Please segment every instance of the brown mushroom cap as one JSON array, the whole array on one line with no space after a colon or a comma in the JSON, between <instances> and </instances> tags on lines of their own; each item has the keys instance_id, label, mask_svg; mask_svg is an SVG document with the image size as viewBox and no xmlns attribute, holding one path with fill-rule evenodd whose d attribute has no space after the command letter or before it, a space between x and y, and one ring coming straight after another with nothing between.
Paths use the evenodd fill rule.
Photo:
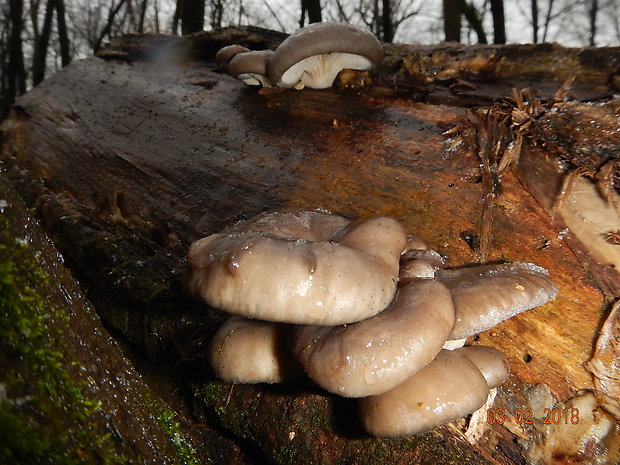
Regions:
<instances>
[{"instance_id":1,"label":"brown mushroom cap","mask_svg":"<svg viewBox=\"0 0 620 465\"><path fill-rule=\"evenodd\" d=\"M188 255L189 270L187 278L188 289L211 305L235 314L264 320L303 324L334 325L355 322L372 316L386 307L395 296L399 257L406 240L403 227L395 220L383 217L374 218L350 225L346 230L340 229L348 222L339 217L327 219L330 215L315 211L286 211L266 214L195 242L190 248Z\"/></svg>"},{"instance_id":2,"label":"brown mushroom cap","mask_svg":"<svg viewBox=\"0 0 620 465\"><path fill-rule=\"evenodd\" d=\"M243 81L249 85L261 85L265 87L273 87L272 82L267 76L267 71L271 58L274 53L272 50L262 50L260 51L251 51L239 53L234 56L228 64L227 69L229 74L234 77Z\"/></svg>"},{"instance_id":3,"label":"brown mushroom cap","mask_svg":"<svg viewBox=\"0 0 620 465\"><path fill-rule=\"evenodd\" d=\"M438 270L435 274L435 278L447 286L452 294L456 312L456 322L449 340L465 338L484 331L521 312L544 304L556 297L557 289L549 277L547 272L544 268L528 263L516 262L510 264L488 265L448 270Z\"/></svg>"},{"instance_id":4,"label":"brown mushroom cap","mask_svg":"<svg viewBox=\"0 0 620 465\"><path fill-rule=\"evenodd\" d=\"M510 373L511 366L509 362L503 354L498 350L491 347L483 346L464 346L453 351L466 357L476 365L481 372L487 382L489 388L493 388L502 384L506 379Z\"/></svg>"},{"instance_id":5,"label":"brown mushroom cap","mask_svg":"<svg viewBox=\"0 0 620 465\"><path fill-rule=\"evenodd\" d=\"M216 53L215 58L215 63L223 67L227 65L237 54L250 51L250 49L240 45L236 44L233 44L223 47Z\"/></svg>"},{"instance_id":6,"label":"brown mushroom cap","mask_svg":"<svg viewBox=\"0 0 620 465\"><path fill-rule=\"evenodd\" d=\"M350 325L334 327L303 326L296 329L293 336L291 348L294 355L315 382L330 392L346 397L361 397L383 393L404 381L435 358L451 331L454 323L454 312L450 292L441 283L431 280L421 280L402 287L392 306L372 318Z\"/></svg>"},{"instance_id":7,"label":"brown mushroom cap","mask_svg":"<svg viewBox=\"0 0 620 465\"><path fill-rule=\"evenodd\" d=\"M489 393L489 388L484 377L474 363L454 351L442 350L433 361L398 386L383 394L364 398L359 400L361 421L367 432L380 437L396 437L423 433L443 424L456 420L480 408L485 402Z\"/></svg>"},{"instance_id":8,"label":"brown mushroom cap","mask_svg":"<svg viewBox=\"0 0 620 465\"><path fill-rule=\"evenodd\" d=\"M292 87L301 81L308 87L321 88L330 87L339 71L343 69L368 69L382 61L383 57L383 50L381 45L373 34L349 25L326 22L312 24L298 30L282 42L277 48L271 61L269 69L269 76L278 87ZM310 60L309 66L300 66L293 70L291 69L303 60ZM315 60L311 57L322 57Z\"/></svg>"},{"instance_id":9,"label":"brown mushroom cap","mask_svg":"<svg viewBox=\"0 0 620 465\"><path fill-rule=\"evenodd\" d=\"M225 381L237 383L277 383L297 378L303 374L303 370L293 357L288 346L285 333L287 325L248 319L241 317L233 316L222 325L212 340L209 351L211 365L216 375Z\"/></svg>"}]
</instances>

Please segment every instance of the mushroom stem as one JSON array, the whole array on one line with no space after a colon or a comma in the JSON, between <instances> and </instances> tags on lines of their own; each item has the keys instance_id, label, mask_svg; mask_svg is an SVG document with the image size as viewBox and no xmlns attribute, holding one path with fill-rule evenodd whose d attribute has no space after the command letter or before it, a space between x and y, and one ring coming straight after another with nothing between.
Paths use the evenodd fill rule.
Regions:
<instances>
[{"instance_id":1,"label":"mushroom stem","mask_svg":"<svg viewBox=\"0 0 620 465\"><path fill-rule=\"evenodd\" d=\"M216 375L225 381L239 383L277 383L297 378L303 374L303 370L293 357L286 342L286 335L287 325L260 321L233 316L222 325L213 338L210 347L210 361Z\"/></svg>"}]
</instances>

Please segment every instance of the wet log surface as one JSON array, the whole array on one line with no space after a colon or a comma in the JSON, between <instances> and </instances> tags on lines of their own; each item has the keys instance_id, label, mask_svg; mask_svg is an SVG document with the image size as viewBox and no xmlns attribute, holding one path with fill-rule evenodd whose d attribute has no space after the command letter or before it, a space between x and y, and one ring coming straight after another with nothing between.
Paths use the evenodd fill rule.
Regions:
<instances>
[{"instance_id":1,"label":"wet log surface","mask_svg":"<svg viewBox=\"0 0 620 465\"><path fill-rule=\"evenodd\" d=\"M445 257L451 268L477 262L483 192L478 149L468 138L467 110L507 100L515 89L531 88L549 104L542 123L524 145L522 156L533 167L556 162L565 147L597 148L597 164L619 158L620 126L617 105L608 102L617 91L620 49L567 50L554 45L489 47L435 46L390 46L384 63L376 72L347 79L337 89L271 92L259 92L217 71L210 59L219 47L234 40L258 49L273 46L282 36L253 29L201 34L185 39L145 36L130 36L105 49L101 56L74 63L21 98L2 127L2 156L7 175L36 208L46 227L95 306L113 332L158 363L172 363L188 389L196 424L223 432L257 459L277 463L526 463L539 434L532 426L514 424L515 409L531 406L531 386L544 385L562 402L595 385L587 367L616 289L618 271L597 259L597 269L582 239L571 249L564 226L549 214L563 171L551 182L545 169L506 171L493 201L489 261L530 261L548 269L560 292L557 300L512 319L476 337L475 342L502 349L512 364L513 373L498 394L494 408L503 408L513 417L511 426L479 422L484 438L471 446L456 426L445 426L427 434L399 440L379 440L366 437L357 424L354 402L329 396L307 382L273 386L231 386L212 379L204 355L211 335L225 316L221 312L189 299L183 291L184 254L191 242L243 218L284 206L325 209L354 218L383 214L394 217ZM580 126L580 135L562 133L552 99L563 82L576 75L562 114L581 115L583 108L598 108L607 125ZM461 124L464 130L444 134ZM570 170L571 159L561 169Z\"/></svg>"}]
</instances>

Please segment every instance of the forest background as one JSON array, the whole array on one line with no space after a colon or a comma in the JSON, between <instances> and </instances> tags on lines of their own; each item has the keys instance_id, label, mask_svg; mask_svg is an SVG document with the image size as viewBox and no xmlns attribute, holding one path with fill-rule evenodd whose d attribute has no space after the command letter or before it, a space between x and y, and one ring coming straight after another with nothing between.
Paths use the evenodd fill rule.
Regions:
<instances>
[{"instance_id":1,"label":"forest background","mask_svg":"<svg viewBox=\"0 0 620 465\"><path fill-rule=\"evenodd\" d=\"M384 42L435 43L446 40L465 43L556 42L568 46L611 46L620 44L620 0L360 0L59 0L0 0L0 118L5 117L16 98L71 61L94 54L109 38L128 33L190 34L202 30L233 26L252 25L290 33L304 24L322 21L346 22L370 30Z\"/></svg>"}]
</instances>

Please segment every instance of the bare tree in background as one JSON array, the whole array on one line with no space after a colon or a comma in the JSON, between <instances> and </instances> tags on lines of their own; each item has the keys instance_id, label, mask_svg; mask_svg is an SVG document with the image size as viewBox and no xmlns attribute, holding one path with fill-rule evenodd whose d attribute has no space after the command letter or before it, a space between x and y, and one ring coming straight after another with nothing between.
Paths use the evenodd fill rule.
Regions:
<instances>
[{"instance_id":1,"label":"bare tree in background","mask_svg":"<svg viewBox=\"0 0 620 465\"><path fill-rule=\"evenodd\" d=\"M322 22L322 8L319 0L301 0L301 13L299 25L300 27L304 27L306 15L308 19L308 24L318 22Z\"/></svg>"},{"instance_id":2,"label":"bare tree in background","mask_svg":"<svg viewBox=\"0 0 620 465\"><path fill-rule=\"evenodd\" d=\"M478 43L487 44L487 39L486 34L484 30L482 19L482 14L480 14L476 7L473 3L466 0L460 0L462 13L471 28L476 34Z\"/></svg>"},{"instance_id":3,"label":"bare tree in background","mask_svg":"<svg viewBox=\"0 0 620 465\"><path fill-rule=\"evenodd\" d=\"M472 30L476 33L477 39L479 43L487 43L486 34L483 27L482 16L473 4L464 0L443 0L444 29L446 37L446 41L454 41L461 42L461 16L464 16Z\"/></svg>"},{"instance_id":4,"label":"bare tree in background","mask_svg":"<svg viewBox=\"0 0 620 465\"><path fill-rule=\"evenodd\" d=\"M599 0L587 0L585 6L589 20L589 38L588 42L590 46L596 46L596 38L598 25L597 20L599 13Z\"/></svg>"},{"instance_id":5,"label":"bare tree in background","mask_svg":"<svg viewBox=\"0 0 620 465\"><path fill-rule=\"evenodd\" d=\"M528 18L532 28L532 43L546 42L550 39L551 26L556 23L560 23L571 14L577 5L588 0L530 0L529 8L529 12L524 10L521 6L521 2L516 4L517 8L524 16Z\"/></svg>"},{"instance_id":6,"label":"bare tree in background","mask_svg":"<svg viewBox=\"0 0 620 465\"><path fill-rule=\"evenodd\" d=\"M490 0L490 7L493 21L494 43L497 44L506 44L505 19L504 8L504 4L503 0Z\"/></svg>"},{"instance_id":7,"label":"bare tree in background","mask_svg":"<svg viewBox=\"0 0 620 465\"><path fill-rule=\"evenodd\" d=\"M23 21L24 7L22 0L9 0L8 7L8 11L3 11L3 29L2 34L3 46L2 69L2 109L2 118L6 115L17 97L26 91L26 74L22 41L24 25Z\"/></svg>"},{"instance_id":8,"label":"bare tree in background","mask_svg":"<svg viewBox=\"0 0 620 465\"><path fill-rule=\"evenodd\" d=\"M179 13L179 18L181 22L181 31L183 35L189 34L203 30L204 26L205 4L205 0L177 0L177 10Z\"/></svg>"},{"instance_id":9,"label":"bare tree in background","mask_svg":"<svg viewBox=\"0 0 620 465\"><path fill-rule=\"evenodd\" d=\"M71 60L70 46L65 16L65 11L64 0L48 0L42 29L38 34L37 22L33 21L34 42L34 46L32 68L32 77L33 85L36 85L44 79L47 62L48 50L52 28L53 17L55 11L59 45L60 49L62 66L68 65Z\"/></svg>"},{"instance_id":10,"label":"bare tree in background","mask_svg":"<svg viewBox=\"0 0 620 465\"><path fill-rule=\"evenodd\" d=\"M405 22L418 14L423 4L424 3L416 0L364 0L357 2L352 2L344 0L335 0L333 3L333 8L328 12L334 20L354 24L363 24L381 40L385 42L392 42L399 29Z\"/></svg>"},{"instance_id":11,"label":"bare tree in background","mask_svg":"<svg viewBox=\"0 0 620 465\"><path fill-rule=\"evenodd\" d=\"M443 15L445 36L445 40L448 41L461 42L461 4L460 0L443 0Z\"/></svg>"}]
</instances>

